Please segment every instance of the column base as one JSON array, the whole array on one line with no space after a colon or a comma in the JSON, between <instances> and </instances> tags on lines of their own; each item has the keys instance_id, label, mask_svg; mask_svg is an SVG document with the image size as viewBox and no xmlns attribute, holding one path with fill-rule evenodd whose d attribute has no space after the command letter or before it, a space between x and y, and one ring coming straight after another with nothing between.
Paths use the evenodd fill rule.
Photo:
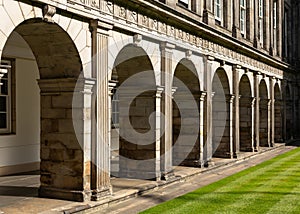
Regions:
<instances>
[{"instance_id":1,"label":"column base","mask_svg":"<svg viewBox=\"0 0 300 214\"><path fill-rule=\"evenodd\" d=\"M59 189L58 188L44 187L40 186L42 187L39 188L39 197L48 198L59 199L72 201L81 202L87 201L90 199L91 193L90 191L69 190Z\"/></svg>"},{"instance_id":2,"label":"column base","mask_svg":"<svg viewBox=\"0 0 300 214\"><path fill-rule=\"evenodd\" d=\"M160 173L163 174L161 176L161 180L166 180L164 181L172 180L175 176L175 175L173 170L168 172L164 172Z\"/></svg>"},{"instance_id":3,"label":"column base","mask_svg":"<svg viewBox=\"0 0 300 214\"><path fill-rule=\"evenodd\" d=\"M110 196L112 193L112 188L111 186L109 187L98 190L94 190L92 191L91 200L94 201L98 201L104 198L105 197Z\"/></svg>"}]
</instances>

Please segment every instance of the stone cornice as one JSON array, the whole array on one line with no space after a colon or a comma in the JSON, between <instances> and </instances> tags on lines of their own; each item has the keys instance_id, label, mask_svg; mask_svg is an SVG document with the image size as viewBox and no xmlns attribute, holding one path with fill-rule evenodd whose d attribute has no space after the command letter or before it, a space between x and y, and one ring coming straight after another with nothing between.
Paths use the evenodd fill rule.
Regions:
<instances>
[{"instance_id":1,"label":"stone cornice","mask_svg":"<svg viewBox=\"0 0 300 214\"><path fill-rule=\"evenodd\" d=\"M171 38L182 43L187 43L195 47L198 53L214 56L216 59L220 59L235 64L239 64L252 70L257 70L270 72L276 76L283 76L283 71L292 71L289 67L289 65L251 47L241 42L230 36L224 34L196 20L192 20L184 15L179 16L172 8L165 6L158 2L152 1L137 0L125 1L127 2L116 0L114 1L85 1L91 4L83 4L81 0L68 0L65 5L68 11L86 17L91 17L113 22L116 28L123 28L128 31L132 30L133 33L139 31L150 32L156 32L160 40L168 40ZM62 1L57 1L53 0L54 4L56 1L63 5ZM293 74L285 73L286 76ZM96 2L96 4L91 3Z\"/></svg>"}]
</instances>

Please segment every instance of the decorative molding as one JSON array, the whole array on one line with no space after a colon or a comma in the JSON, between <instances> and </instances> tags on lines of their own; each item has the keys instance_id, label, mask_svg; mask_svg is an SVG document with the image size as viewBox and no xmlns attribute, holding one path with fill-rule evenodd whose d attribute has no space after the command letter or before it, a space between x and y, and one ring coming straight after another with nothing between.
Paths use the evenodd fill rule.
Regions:
<instances>
[{"instance_id":1,"label":"decorative molding","mask_svg":"<svg viewBox=\"0 0 300 214\"><path fill-rule=\"evenodd\" d=\"M210 55L216 58L221 60L231 62L228 64L239 64L252 70L258 70L264 73L270 74L270 73L278 77L278 76L283 77L283 70L274 67L244 55L233 50L225 47L221 45L200 37L196 35L191 34L166 23L159 21L148 16L144 14L138 12L138 10L135 11L125 7L121 7L112 1L104 0L100 1L103 6L99 7L92 1L68 0L68 3L72 5L76 4L82 6L86 9L93 8L91 9L98 10L102 14L110 15L113 19L118 20L125 20L127 24L134 25L156 32L163 36L164 35L191 45L199 49L199 53L200 52L205 55ZM292 74L285 73L285 77L289 77L292 78Z\"/></svg>"},{"instance_id":2,"label":"decorative molding","mask_svg":"<svg viewBox=\"0 0 300 214\"><path fill-rule=\"evenodd\" d=\"M56 7L49 5L45 5L43 9L43 20L47 22L54 23L53 17L56 13Z\"/></svg>"},{"instance_id":3,"label":"decorative molding","mask_svg":"<svg viewBox=\"0 0 300 214\"><path fill-rule=\"evenodd\" d=\"M142 36L143 35L137 34L133 36L133 42L136 46L140 46L142 41Z\"/></svg>"}]
</instances>

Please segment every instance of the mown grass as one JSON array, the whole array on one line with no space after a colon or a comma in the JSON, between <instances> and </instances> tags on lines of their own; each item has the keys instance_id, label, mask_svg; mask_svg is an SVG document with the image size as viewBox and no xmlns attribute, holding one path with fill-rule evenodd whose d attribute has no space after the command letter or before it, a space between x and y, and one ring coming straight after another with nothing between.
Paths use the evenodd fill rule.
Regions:
<instances>
[{"instance_id":1,"label":"mown grass","mask_svg":"<svg viewBox=\"0 0 300 214\"><path fill-rule=\"evenodd\" d=\"M187 213L224 213L228 214L245 213L263 213L278 214L287 213L300 214L300 147L263 163L245 170L192 192L144 211L143 214L162 213Z\"/></svg>"}]
</instances>

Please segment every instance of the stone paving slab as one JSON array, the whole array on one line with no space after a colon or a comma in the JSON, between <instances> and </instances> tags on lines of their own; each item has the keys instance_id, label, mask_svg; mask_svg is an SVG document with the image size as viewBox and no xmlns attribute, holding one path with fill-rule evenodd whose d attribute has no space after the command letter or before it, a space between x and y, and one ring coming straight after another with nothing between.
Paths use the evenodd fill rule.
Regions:
<instances>
[{"instance_id":1,"label":"stone paving slab","mask_svg":"<svg viewBox=\"0 0 300 214\"><path fill-rule=\"evenodd\" d=\"M163 181L158 182L152 181L130 179L118 178L113 178L112 182L114 194L100 201L94 202L83 202L83 203L60 200L40 198L37 197L37 191L39 184L39 175L25 175L0 177L0 213L41 213L45 214L64 213L135 213L160 203L191 191L221 179L242 170L262 162L294 148L294 146L285 146L282 144L272 148L264 149L258 153L253 153L243 154L240 159L214 159L214 165L207 168L175 167L175 179L169 182Z\"/></svg>"}]
</instances>

